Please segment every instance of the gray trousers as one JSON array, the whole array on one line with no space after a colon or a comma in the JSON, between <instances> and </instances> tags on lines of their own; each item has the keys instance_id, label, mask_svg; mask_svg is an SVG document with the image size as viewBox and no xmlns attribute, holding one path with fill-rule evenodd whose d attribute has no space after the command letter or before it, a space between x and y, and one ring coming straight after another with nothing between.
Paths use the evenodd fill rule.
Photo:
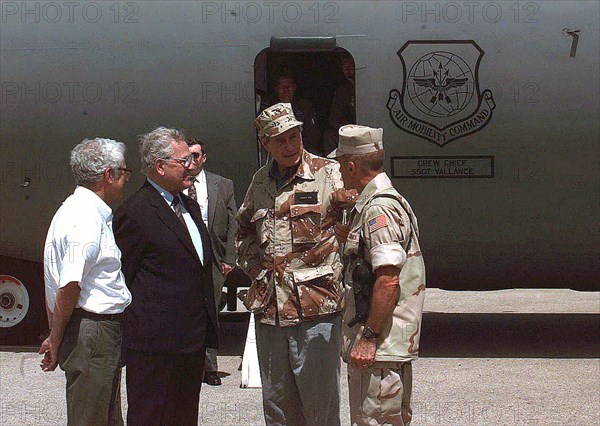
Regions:
<instances>
[{"instance_id":1,"label":"gray trousers","mask_svg":"<svg viewBox=\"0 0 600 426\"><path fill-rule=\"evenodd\" d=\"M121 376L121 323L117 321L101 320L101 321L83 318L74 313L67 326L59 352L59 364L66 376L66 392L68 425L123 425L120 390Z\"/></svg>"},{"instance_id":2,"label":"gray trousers","mask_svg":"<svg viewBox=\"0 0 600 426\"><path fill-rule=\"evenodd\" d=\"M339 411L341 315L335 315L318 320L301 323L295 326L282 327L256 323L257 349L261 375L265 421L268 426L281 425L295 426L302 425L335 426L340 425L340 415Z\"/></svg>"},{"instance_id":3,"label":"gray trousers","mask_svg":"<svg viewBox=\"0 0 600 426\"><path fill-rule=\"evenodd\" d=\"M225 278L218 267L213 263L213 281L214 287L215 305L217 309L217 316L222 293L223 285L224 287ZM213 348L207 348L204 366L204 372L218 372L218 365L217 358L218 350Z\"/></svg>"}]
</instances>

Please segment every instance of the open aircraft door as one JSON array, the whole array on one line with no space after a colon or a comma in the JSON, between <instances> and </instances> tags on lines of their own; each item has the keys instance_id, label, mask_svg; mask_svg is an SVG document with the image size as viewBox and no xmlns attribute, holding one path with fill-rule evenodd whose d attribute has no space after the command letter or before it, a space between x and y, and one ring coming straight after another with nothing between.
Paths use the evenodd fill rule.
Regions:
<instances>
[{"instance_id":1,"label":"open aircraft door","mask_svg":"<svg viewBox=\"0 0 600 426\"><path fill-rule=\"evenodd\" d=\"M270 46L260 51L255 58L254 69L255 95L255 116L266 108L282 100L277 98L276 87L277 80L283 75L292 75L295 80L295 92L292 104L296 117L305 123L303 134L305 149L319 155L325 155L337 146L337 129L333 129L329 120L331 103L336 89L344 79L340 64L341 57L352 57L351 53L337 45L336 37L271 37ZM257 153L259 165L263 166L269 161L268 154L257 139ZM314 107L314 118L305 117L303 108L297 108L301 101ZM315 126L317 135L309 140L305 132L307 126Z\"/></svg>"}]
</instances>

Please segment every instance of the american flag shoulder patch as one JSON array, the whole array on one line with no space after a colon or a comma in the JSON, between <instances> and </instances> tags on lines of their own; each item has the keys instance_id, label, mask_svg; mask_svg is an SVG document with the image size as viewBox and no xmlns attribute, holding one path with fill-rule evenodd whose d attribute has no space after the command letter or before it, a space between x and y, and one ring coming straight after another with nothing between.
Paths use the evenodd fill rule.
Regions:
<instances>
[{"instance_id":1,"label":"american flag shoulder patch","mask_svg":"<svg viewBox=\"0 0 600 426\"><path fill-rule=\"evenodd\" d=\"M376 217L370 220L368 223L370 233L372 233L380 229L388 226L387 216L385 214L381 214Z\"/></svg>"}]
</instances>

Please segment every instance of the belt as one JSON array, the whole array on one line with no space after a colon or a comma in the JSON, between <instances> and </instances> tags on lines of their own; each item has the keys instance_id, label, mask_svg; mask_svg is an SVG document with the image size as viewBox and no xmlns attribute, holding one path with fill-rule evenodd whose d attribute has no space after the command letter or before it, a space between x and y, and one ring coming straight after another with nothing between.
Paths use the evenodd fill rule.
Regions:
<instances>
[{"instance_id":1,"label":"belt","mask_svg":"<svg viewBox=\"0 0 600 426\"><path fill-rule=\"evenodd\" d=\"M100 314L87 311L81 308L75 308L72 314L79 317L99 321L119 321L119 322L123 320L123 313L109 314Z\"/></svg>"}]
</instances>

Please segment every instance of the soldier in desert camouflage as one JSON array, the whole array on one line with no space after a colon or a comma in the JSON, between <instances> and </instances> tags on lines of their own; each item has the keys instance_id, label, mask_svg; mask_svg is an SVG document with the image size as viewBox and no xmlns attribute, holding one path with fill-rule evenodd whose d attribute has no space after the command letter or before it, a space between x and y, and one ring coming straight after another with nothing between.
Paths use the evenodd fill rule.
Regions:
<instances>
[{"instance_id":1,"label":"soldier in desert camouflage","mask_svg":"<svg viewBox=\"0 0 600 426\"><path fill-rule=\"evenodd\" d=\"M260 141L274 159L255 174L238 214L237 252L239 265L253 280L245 301L246 306L255 314L257 347L262 381L264 414L267 425L339 425L339 391L342 291L341 277L342 267L333 228L337 213L331 206L332 195L344 190L337 162L313 155L303 149L301 130L302 122L296 120L290 104L280 103L264 110L255 121Z\"/></svg>"},{"instance_id":2,"label":"soldier in desert camouflage","mask_svg":"<svg viewBox=\"0 0 600 426\"><path fill-rule=\"evenodd\" d=\"M333 230L342 246L345 269L346 303L343 326L343 358L348 364L349 396L351 420L352 425L363 426L385 425L406 426L411 422L412 361L417 359L425 288L425 267L419 243L419 232L417 220L409 204L395 189L383 169L383 129L347 124L339 129L339 147L327 157L338 159L346 190L354 189L360 193L350 211L349 224L336 223Z\"/></svg>"}]
</instances>

